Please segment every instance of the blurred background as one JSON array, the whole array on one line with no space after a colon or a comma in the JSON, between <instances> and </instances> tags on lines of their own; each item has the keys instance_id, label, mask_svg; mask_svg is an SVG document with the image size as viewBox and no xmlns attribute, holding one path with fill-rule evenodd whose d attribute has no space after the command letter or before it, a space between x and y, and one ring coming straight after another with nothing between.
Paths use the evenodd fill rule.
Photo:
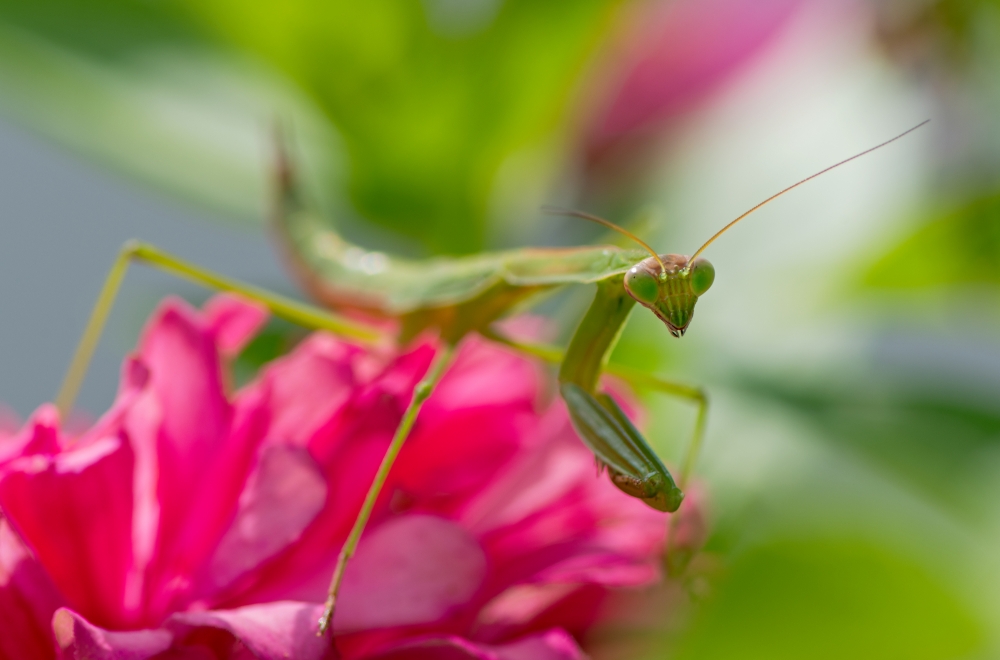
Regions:
<instances>
[{"instance_id":1,"label":"blurred background","mask_svg":"<svg viewBox=\"0 0 1000 660\"><path fill-rule=\"evenodd\" d=\"M635 314L614 359L708 387L712 402L706 446L697 470L710 524L709 542L669 593L628 605L587 643L594 657L749 658L1000 658L1000 62L1000 2L993 0L422 0L358 3L307 1L0 0L0 398L7 405L0 422L10 426L53 397L102 280L123 240L138 236L210 269L297 296L266 236L270 128L276 119L290 126L311 194L349 238L370 247L416 256L531 245L575 245L609 238L597 226L539 213L542 203L583 208L632 226L662 252L690 253L727 221L783 187L930 118L931 124L886 148L816 180L760 211L708 250L719 275L685 338L675 341L650 314ZM208 294L163 275L134 267L80 397L82 407L99 414L113 399L119 365L160 296L173 292L196 302ZM651 395L646 428L668 461L677 463L694 419L691 408ZM566 337L592 294L583 287L542 303Z\"/></svg>"}]
</instances>

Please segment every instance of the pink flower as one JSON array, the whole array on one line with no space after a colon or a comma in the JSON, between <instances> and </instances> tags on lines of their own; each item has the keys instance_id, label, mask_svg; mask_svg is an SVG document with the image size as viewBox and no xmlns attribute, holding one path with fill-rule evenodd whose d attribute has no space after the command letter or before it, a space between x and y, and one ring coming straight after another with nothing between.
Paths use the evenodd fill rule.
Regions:
<instances>
[{"instance_id":1,"label":"pink flower","mask_svg":"<svg viewBox=\"0 0 1000 660\"><path fill-rule=\"evenodd\" d=\"M634 6L626 17L619 37L614 40L602 66L602 101L593 114L586 134L584 148L591 169L601 161L619 158L624 153L648 148L651 136L670 120L696 109L703 100L729 80L781 34L782 29L804 4L804 0L648 0Z\"/></svg>"},{"instance_id":2,"label":"pink flower","mask_svg":"<svg viewBox=\"0 0 1000 660\"><path fill-rule=\"evenodd\" d=\"M75 436L62 431L54 408L44 405L17 433L0 435L0 618L0 658L333 658L580 658L576 638L595 622L602 602L615 588L648 585L658 579L666 518L596 476L592 456L573 434L564 408L535 364L498 347L471 340L422 411L412 436L400 456L345 578L334 623L336 650L314 634L334 561L413 387L427 368L435 350L431 341L402 352L364 350L315 333L290 354L266 367L253 383L231 394L225 365L257 331L266 314L231 297L217 297L201 313L174 299L163 304L145 331L136 354L124 363L120 392L110 410L86 431Z\"/></svg>"}]
</instances>

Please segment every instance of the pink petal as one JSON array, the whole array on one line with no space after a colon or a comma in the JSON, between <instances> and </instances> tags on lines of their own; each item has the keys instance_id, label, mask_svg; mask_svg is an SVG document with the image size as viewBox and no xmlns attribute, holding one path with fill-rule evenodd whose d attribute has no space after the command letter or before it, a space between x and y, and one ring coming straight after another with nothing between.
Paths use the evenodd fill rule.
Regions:
<instances>
[{"instance_id":1,"label":"pink petal","mask_svg":"<svg viewBox=\"0 0 1000 660\"><path fill-rule=\"evenodd\" d=\"M528 617L525 608L518 612L511 612L516 615L508 620L494 620L491 625L477 621L476 629L482 640L509 639L545 630L555 626L575 637L585 637L603 615L607 615L606 607L613 592L600 584L586 583L570 585L537 585L550 592L543 598L534 603L535 611ZM560 596L559 586L564 588Z\"/></svg>"},{"instance_id":2,"label":"pink petal","mask_svg":"<svg viewBox=\"0 0 1000 660\"><path fill-rule=\"evenodd\" d=\"M267 373L274 391L287 388L286 377L315 373L305 367L311 363L337 363L326 356L339 355L339 365L350 365L353 377L340 376L333 387L320 386L320 392L336 391L346 380L355 382L350 399L328 397L320 405L330 414L325 423L309 433L309 449L326 467L330 490L327 507L293 552L280 560L286 571L272 570L269 587L264 585L251 596L254 600L274 597L294 587L296 598L321 598L336 547L342 543L417 381L424 374L433 354L433 347L425 343L398 358L380 373L370 375L370 363L359 366L355 357L325 341L294 355ZM513 380L500 397L476 383L488 404L459 412L453 407L465 404L468 389L461 387L438 391L421 413L415 432L393 470L372 520L376 525L395 493L420 500L425 510L446 513L450 508L438 499L432 507L429 498L463 499L480 487L516 449L524 416L531 414L538 376L520 360L520 368L505 355L477 350L462 353L453 373L461 379L469 369L488 370L495 357L494 381ZM306 398L313 396L305 381L297 384ZM277 402L275 416L294 420L295 416L281 411ZM467 365L486 354L491 362ZM475 437L475 441L454 443L455 438ZM306 417L305 428L314 427L313 417ZM288 398L295 411L300 404ZM337 405L331 411L330 399Z\"/></svg>"},{"instance_id":3,"label":"pink petal","mask_svg":"<svg viewBox=\"0 0 1000 660\"><path fill-rule=\"evenodd\" d=\"M471 407L490 407L507 404L521 404L526 401L534 402L540 389L539 370L532 362L504 347L490 343L478 337L471 337L463 343L455 362L448 371L432 397L435 407L444 411L462 410Z\"/></svg>"},{"instance_id":4,"label":"pink petal","mask_svg":"<svg viewBox=\"0 0 1000 660\"><path fill-rule=\"evenodd\" d=\"M321 510L326 500L326 483L316 464L304 449L276 446L266 448L255 472L251 477L240 499L238 514L219 544L209 566L208 589L212 591L220 590L264 562L300 536Z\"/></svg>"},{"instance_id":5,"label":"pink petal","mask_svg":"<svg viewBox=\"0 0 1000 660\"><path fill-rule=\"evenodd\" d=\"M233 605L261 602L280 599L294 599L319 602L324 599L337 553L351 526L361 505L367 485L384 453L385 443L367 443L356 452L345 452L342 457L348 466L364 466L358 470L367 474L367 482L363 476L341 483L326 478L329 491L325 508L298 540L290 548L254 574L255 583L249 590L240 592L237 600L226 604Z\"/></svg>"},{"instance_id":6,"label":"pink petal","mask_svg":"<svg viewBox=\"0 0 1000 660\"><path fill-rule=\"evenodd\" d=\"M172 634L163 630L143 630L124 632L112 632L93 625L75 612L67 608L60 608L55 614L52 620L52 628L59 648L63 651L64 657L76 660L147 660L169 649L172 641Z\"/></svg>"},{"instance_id":7,"label":"pink petal","mask_svg":"<svg viewBox=\"0 0 1000 660\"><path fill-rule=\"evenodd\" d=\"M572 499L572 494L584 484L605 477L596 474L592 456L573 433L564 409L560 407L552 410L536 424L532 432L540 436L506 470L484 488L469 504L462 518L471 529L480 534L514 525L522 525L553 507ZM561 530L552 529L550 534L538 538L536 543L546 543L552 538L561 538ZM590 517L590 511L584 506L572 510L586 519ZM633 499L623 495L621 502L629 502Z\"/></svg>"},{"instance_id":8,"label":"pink petal","mask_svg":"<svg viewBox=\"0 0 1000 660\"><path fill-rule=\"evenodd\" d=\"M660 1L636 5L632 19L624 32L619 55L611 66L618 87L605 95L612 101L601 113L590 138L592 151L601 151L626 134L638 131L655 122L687 110L704 95L716 88L770 42L802 4L802 0L694 0Z\"/></svg>"},{"instance_id":9,"label":"pink petal","mask_svg":"<svg viewBox=\"0 0 1000 660\"><path fill-rule=\"evenodd\" d=\"M579 586L571 583L517 584L507 589L484 605L477 619L477 629L509 629L516 626L523 626L571 594L578 590Z\"/></svg>"},{"instance_id":10,"label":"pink petal","mask_svg":"<svg viewBox=\"0 0 1000 660\"><path fill-rule=\"evenodd\" d=\"M197 312L180 299L169 299L162 304L141 338L138 354L150 370L152 387L161 405L171 413L164 421L164 440L171 442L178 457L208 450L214 447L226 427L228 413L218 361L218 354L210 328Z\"/></svg>"},{"instance_id":11,"label":"pink petal","mask_svg":"<svg viewBox=\"0 0 1000 660\"><path fill-rule=\"evenodd\" d=\"M372 370L372 362L359 361L337 341L323 335L314 335L300 357L299 351L267 370L265 377L275 394L273 419L280 420L268 434L278 442L307 442L309 451L322 467L329 488L326 506L299 541L264 571L254 589L241 595L239 603L254 602L293 597L304 600L323 600L334 557L347 535L409 398L412 388L423 374L433 356L433 346L422 345L398 358L381 371ZM306 413L304 427L314 426L306 435L294 429L295 416L280 409L280 401L293 399L290 388L287 399L276 393L287 387L281 380L293 375L307 400L313 396L303 375L314 373L311 362L319 363L321 375L330 365L341 371L340 375L326 382L333 384L345 374L353 384L344 390L346 396L335 398L333 409L324 402L316 402L329 414L324 420ZM376 524L386 513L393 490L390 485L378 503L371 524ZM320 379L319 392L335 392L341 385L326 387ZM275 427L284 430L287 435L276 435ZM363 374L367 382L356 382Z\"/></svg>"},{"instance_id":12,"label":"pink petal","mask_svg":"<svg viewBox=\"0 0 1000 660\"><path fill-rule=\"evenodd\" d=\"M161 307L141 339L139 355L150 371L150 396L155 397L160 409L169 412L161 417L158 437L147 439L157 442L163 524L170 533L185 515L197 485L212 456L226 436L230 414L229 406L225 398L218 356L210 330L195 310L179 299L168 299Z\"/></svg>"},{"instance_id":13,"label":"pink petal","mask_svg":"<svg viewBox=\"0 0 1000 660\"><path fill-rule=\"evenodd\" d=\"M422 410L417 423L393 470L393 486L403 491L408 498L419 501L423 510L447 513L492 480L514 455L524 448L526 432L537 415L535 408L539 387L539 373L530 362L505 350L470 339L437 389Z\"/></svg>"},{"instance_id":14,"label":"pink petal","mask_svg":"<svg viewBox=\"0 0 1000 660\"><path fill-rule=\"evenodd\" d=\"M23 455L40 454L50 455L58 452L61 443L59 430L60 420L58 411L53 404L44 404L34 413L22 429L4 439L0 444L0 466Z\"/></svg>"},{"instance_id":15,"label":"pink petal","mask_svg":"<svg viewBox=\"0 0 1000 660\"><path fill-rule=\"evenodd\" d=\"M355 370L356 364L361 358L359 349L350 346L328 335L317 333L308 338L291 354L272 363L265 371L264 378L271 392L271 425L269 436L276 442L305 446L314 433L340 409L360 384Z\"/></svg>"},{"instance_id":16,"label":"pink petal","mask_svg":"<svg viewBox=\"0 0 1000 660\"><path fill-rule=\"evenodd\" d=\"M478 543L462 528L446 520L430 516L410 515L384 523L362 538L356 555L348 565L341 588L340 604L335 613L334 626L337 633L433 622L446 617L456 609L466 604L476 594L486 574L486 559Z\"/></svg>"},{"instance_id":17,"label":"pink petal","mask_svg":"<svg viewBox=\"0 0 1000 660\"><path fill-rule=\"evenodd\" d=\"M101 625L117 626L128 625L129 619L123 609L125 581L132 562L131 546L133 454L129 445L118 438L108 437L88 445L66 451L56 456L27 456L11 462L0 479L0 504L10 520L70 604L87 613Z\"/></svg>"},{"instance_id":18,"label":"pink petal","mask_svg":"<svg viewBox=\"0 0 1000 660\"><path fill-rule=\"evenodd\" d=\"M234 294L222 293L211 298L203 307L203 313L209 327L215 338L216 344L220 352L227 357L235 357L261 328L270 315L264 306Z\"/></svg>"},{"instance_id":19,"label":"pink petal","mask_svg":"<svg viewBox=\"0 0 1000 660\"><path fill-rule=\"evenodd\" d=\"M181 613L173 615L165 626L176 634L179 647L204 640L204 633L213 630L223 631L227 634L222 640L216 639L214 645L230 649L235 641L242 643L259 660L285 660L292 658L299 660L334 660L338 656L328 637L317 636L318 623L323 606L309 603L289 602L274 602L263 605L247 606L239 609Z\"/></svg>"},{"instance_id":20,"label":"pink petal","mask_svg":"<svg viewBox=\"0 0 1000 660\"><path fill-rule=\"evenodd\" d=\"M9 407L6 404L0 403L0 445L1 447L6 438L14 434L21 425L20 417Z\"/></svg>"},{"instance_id":21,"label":"pink petal","mask_svg":"<svg viewBox=\"0 0 1000 660\"><path fill-rule=\"evenodd\" d=\"M358 473L352 469L342 469L337 454L342 451L353 451L362 439L385 436L385 443L390 439L411 397L413 388L424 374L433 359L435 348L429 344L422 344L399 356L367 382L356 382L349 399L344 402L309 439L309 449L320 463L331 467L338 475L330 474L334 480L341 475L349 477Z\"/></svg>"},{"instance_id":22,"label":"pink petal","mask_svg":"<svg viewBox=\"0 0 1000 660\"><path fill-rule=\"evenodd\" d=\"M391 476L391 487L401 490L407 498L419 502L422 510L447 514L473 496L494 478L523 446L523 429L531 423L534 414L528 401L521 401L520 405L512 404L487 408L472 408L447 414L425 408L413 433L402 450Z\"/></svg>"},{"instance_id":23,"label":"pink petal","mask_svg":"<svg viewBox=\"0 0 1000 660\"><path fill-rule=\"evenodd\" d=\"M4 519L0 517L0 621L2 625L0 636L0 659L9 660L55 658L49 625L53 613L61 603L61 598L42 568L34 559Z\"/></svg>"},{"instance_id":24,"label":"pink petal","mask_svg":"<svg viewBox=\"0 0 1000 660\"><path fill-rule=\"evenodd\" d=\"M581 543L572 555L535 573L534 579L544 583L596 583L608 586L623 587L632 587L653 584L660 576L660 572L654 561L642 561L607 548L586 548L587 543Z\"/></svg>"},{"instance_id":25,"label":"pink petal","mask_svg":"<svg viewBox=\"0 0 1000 660\"><path fill-rule=\"evenodd\" d=\"M147 611L151 621L159 621L172 610L184 607L205 585L197 585L196 577L208 564L220 541L231 527L241 497L253 497L261 486L274 488L277 479L302 479L303 489L297 493L298 497L273 505L297 507L317 498L314 494L315 467L310 474L307 469L292 470L286 478L281 471L270 470L264 482L248 482L267 430L267 389L259 389L251 396L245 397L235 414L231 430L212 460L193 500L193 506L175 537L160 539L156 578L147 597ZM295 507L296 514L280 516L281 524L293 523L303 512ZM272 542L283 543L287 535L272 535L276 528L264 533ZM246 554L241 560L244 564L252 559L261 561L263 556ZM275 461L268 461L266 452L264 466L271 466ZM323 495L317 497L321 504Z\"/></svg>"},{"instance_id":26,"label":"pink petal","mask_svg":"<svg viewBox=\"0 0 1000 660\"><path fill-rule=\"evenodd\" d=\"M498 660L582 660L585 656L572 637L561 630L555 629L542 634L495 647L494 647Z\"/></svg>"},{"instance_id":27,"label":"pink petal","mask_svg":"<svg viewBox=\"0 0 1000 660\"><path fill-rule=\"evenodd\" d=\"M139 359L131 355L124 360L121 371L118 392L111 408L94 423L76 438L67 441L64 437L59 447L80 447L102 439L109 436L115 436L121 433L123 421L136 401L142 394L149 382L149 371L147 366Z\"/></svg>"},{"instance_id":28,"label":"pink petal","mask_svg":"<svg viewBox=\"0 0 1000 660\"><path fill-rule=\"evenodd\" d=\"M496 595L481 615L480 624L491 626L492 634L525 628L567 595L586 585L615 586L647 585L659 578L657 559L665 534L667 517L622 494L602 475L596 475L591 454L573 434L561 403L536 425L540 441L524 452L470 503L460 517L466 527L478 535L490 560ZM561 609L563 617L546 619L550 624L579 626L582 631L591 621L599 601L577 598Z\"/></svg>"},{"instance_id":29,"label":"pink petal","mask_svg":"<svg viewBox=\"0 0 1000 660\"><path fill-rule=\"evenodd\" d=\"M429 638L405 643L371 657L372 660L583 660L584 654L571 637L561 630L552 630L543 634L502 645L495 646L476 643L459 637L450 636Z\"/></svg>"},{"instance_id":30,"label":"pink petal","mask_svg":"<svg viewBox=\"0 0 1000 660\"><path fill-rule=\"evenodd\" d=\"M144 333L138 354L149 370L149 385L129 410L125 425L137 451L135 544L137 564L140 568L129 592L129 603L143 609L142 621L149 625L158 621L185 599L192 586L190 572L210 553L234 511L237 497L267 422L259 401L244 408L236 417L226 398L213 329L196 310L173 298L163 303ZM255 395L266 396L266 390Z\"/></svg>"}]
</instances>

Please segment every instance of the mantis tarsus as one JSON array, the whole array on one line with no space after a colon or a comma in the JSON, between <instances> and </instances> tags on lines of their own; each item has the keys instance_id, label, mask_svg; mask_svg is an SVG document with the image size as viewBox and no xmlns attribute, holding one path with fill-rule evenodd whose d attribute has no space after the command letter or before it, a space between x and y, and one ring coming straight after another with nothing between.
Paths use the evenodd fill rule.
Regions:
<instances>
[{"instance_id":1,"label":"mantis tarsus","mask_svg":"<svg viewBox=\"0 0 1000 660\"><path fill-rule=\"evenodd\" d=\"M593 220L632 237L644 250L603 247L524 249L459 257L411 261L363 250L347 242L303 203L285 153L280 147L276 176L278 192L273 222L292 266L310 294L332 309L357 311L373 317L391 317L400 320L399 342L404 343L428 329L439 332L443 347L412 396L337 560L319 629L322 634L329 629L344 568L354 552L386 478L424 403L447 370L457 345L472 332L545 360L559 363L559 386L576 431L618 488L660 511L674 512L682 505L684 487L702 440L708 401L701 388L678 384L607 363L635 302L651 310L676 338L683 335L690 324L696 302L714 281L714 267L699 255L722 234L758 208L819 175L891 143L923 125L925 121L894 138L837 163L778 192L731 221L691 255L660 254L627 231L603 219L574 211L554 211ZM63 414L69 411L129 263L135 259L211 288L236 292L266 305L275 315L311 329L327 330L360 342L376 340L379 333L368 326L212 273L146 244L131 241L124 246L106 280L56 401ZM637 385L648 387L697 403L698 413L689 448L677 482L612 398L598 390L601 373L612 372ZM494 322L527 297L558 285L596 283L597 294L565 350L517 343L491 328Z\"/></svg>"}]
</instances>

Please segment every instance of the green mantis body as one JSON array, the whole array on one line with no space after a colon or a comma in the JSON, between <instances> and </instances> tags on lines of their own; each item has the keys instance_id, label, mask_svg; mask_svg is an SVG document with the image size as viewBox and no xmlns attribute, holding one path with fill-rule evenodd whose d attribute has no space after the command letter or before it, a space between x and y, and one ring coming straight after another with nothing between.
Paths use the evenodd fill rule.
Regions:
<instances>
[{"instance_id":1,"label":"green mantis body","mask_svg":"<svg viewBox=\"0 0 1000 660\"><path fill-rule=\"evenodd\" d=\"M273 222L303 283L314 297L335 308L400 319L402 342L429 328L437 330L446 343L454 345L470 332L488 333L489 325L526 297L560 285L597 283L597 294L571 340L559 372L560 390L568 405L575 428L618 487L663 512L677 510L683 496L666 468L613 400L597 391L599 377L634 305L639 288L625 286L626 279L647 284L658 277L680 291L663 299L655 293L646 297L678 302L675 310L658 311L667 304L657 300L652 306L678 337L687 327L697 297L690 290L686 256L662 255L653 263L640 251L608 246L556 249L526 249L419 262L398 259L376 252L367 252L345 241L302 203L286 161L280 171L280 204ZM712 267L702 260L703 269Z\"/></svg>"},{"instance_id":2,"label":"green mantis body","mask_svg":"<svg viewBox=\"0 0 1000 660\"><path fill-rule=\"evenodd\" d=\"M345 566L353 554L387 476L423 405L447 370L457 345L472 332L558 364L560 389L576 431L618 488L660 511L674 512L682 505L684 484L693 464L703 432L708 400L700 389L608 366L608 359L636 302L653 312L676 338L682 336L690 324L697 299L708 290L714 279L714 268L698 255L721 234L762 205L825 172L897 139L917 128L834 165L779 192L725 226L691 256L658 254L633 235L646 251L609 246L554 249L524 249L461 257L413 261L364 250L345 241L303 202L288 161L281 153L275 175L278 181L274 225L292 267L310 294L330 308L376 317L388 317L400 320L398 341L404 343L425 330L437 331L444 346L413 394L337 560L319 632L328 631ZM215 289L234 291L264 304L276 315L310 328L328 330L359 341L372 341L379 333L364 325L228 279L185 262L148 244L127 243L107 278L56 402L61 410L68 413L129 262L138 260ZM600 390L600 375L610 370L634 382L698 403L699 412L688 452L677 483L613 399ZM498 334L490 325L528 297L552 288L571 284L596 284L596 295L564 353L545 347L519 344ZM629 233L599 218L572 212L623 232Z\"/></svg>"}]
</instances>

